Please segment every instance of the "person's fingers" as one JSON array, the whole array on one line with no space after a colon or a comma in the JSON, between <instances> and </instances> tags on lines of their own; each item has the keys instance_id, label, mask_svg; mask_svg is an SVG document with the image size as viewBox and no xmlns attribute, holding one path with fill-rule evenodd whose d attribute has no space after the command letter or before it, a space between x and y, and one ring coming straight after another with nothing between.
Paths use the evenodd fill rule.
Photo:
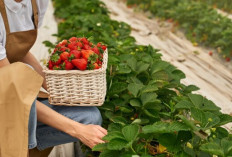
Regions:
<instances>
[{"instance_id":1,"label":"person's fingers","mask_svg":"<svg viewBox=\"0 0 232 157\"><path fill-rule=\"evenodd\" d=\"M97 128L105 135L107 135L108 131L107 133L107 130L98 125L97 124Z\"/></svg>"}]
</instances>

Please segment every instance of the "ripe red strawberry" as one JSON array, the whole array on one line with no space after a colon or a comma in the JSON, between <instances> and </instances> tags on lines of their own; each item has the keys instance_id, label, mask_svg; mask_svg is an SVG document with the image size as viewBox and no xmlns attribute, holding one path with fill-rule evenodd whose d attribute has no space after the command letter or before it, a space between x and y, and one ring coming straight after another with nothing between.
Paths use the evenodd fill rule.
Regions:
<instances>
[{"instance_id":1,"label":"ripe red strawberry","mask_svg":"<svg viewBox=\"0 0 232 157\"><path fill-rule=\"evenodd\" d=\"M82 50L81 53L82 53L82 57L87 60L88 60L89 56L95 53L91 50Z\"/></svg>"},{"instance_id":2,"label":"ripe red strawberry","mask_svg":"<svg viewBox=\"0 0 232 157\"><path fill-rule=\"evenodd\" d=\"M211 52L210 50L209 55L212 56L213 54L212 50Z\"/></svg>"},{"instance_id":3,"label":"ripe red strawberry","mask_svg":"<svg viewBox=\"0 0 232 157\"><path fill-rule=\"evenodd\" d=\"M66 60L68 59L69 55L69 53L65 51L66 52L64 52L60 54L61 60L65 61Z\"/></svg>"},{"instance_id":4,"label":"ripe red strawberry","mask_svg":"<svg viewBox=\"0 0 232 157\"><path fill-rule=\"evenodd\" d=\"M101 43L99 43L98 42L97 47L101 47Z\"/></svg>"},{"instance_id":5,"label":"ripe red strawberry","mask_svg":"<svg viewBox=\"0 0 232 157\"><path fill-rule=\"evenodd\" d=\"M79 70L86 70L87 66L87 61L84 59L73 59L72 62Z\"/></svg>"},{"instance_id":6,"label":"ripe red strawberry","mask_svg":"<svg viewBox=\"0 0 232 157\"><path fill-rule=\"evenodd\" d=\"M83 49L87 50L91 50L91 47L89 45L85 44L83 48Z\"/></svg>"},{"instance_id":7,"label":"ripe red strawberry","mask_svg":"<svg viewBox=\"0 0 232 157\"><path fill-rule=\"evenodd\" d=\"M61 62L62 61L60 56L57 54L53 54L50 59L52 64L55 65L59 65Z\"/></svg>"},{"instance_id":8,"label":"ripe red strawberry","mask_svg":"<svg viewBox=\"0 0 232 157\"><path fill-rule=\"evenodd\" d=\"M78 38L74 37L72 37L68 40L71 42L77 42Z\"/></svg>"},{"instance_id":9,"label":"ripe red strawberry","mask_svg":"<svg viewBox=\"0 0 232 157\"><path fill-rule=\"evenodd\" d=\"M63 40L61 43L61 46L67 46L68 42L67 40Z\"/></svg>"},{"instance_id":10,"label":"ripe red strawberry","mask_svg":"<svg viewBox=\"0 0 232 157\"><path fill-rule=\"evenodd\" d=\"M230 60L230 57L226 57L226 61L229 62L230 62L231 58Z\"/></svg>"},{"instance_id":11,"label":"ripe red strawberry","mask_svg":"<svg viewBox=\"0 0 232 157\"><path fill-rule=\"evenodd\" d=\"M70 49L64 46L61 46L60 49L60 51L64 52L67 51L65 52L70 52Z\"/></svg>"},{"instance_id":12,"label":"ripe red strawberry","mask_svg":"<svg viewBox=\"0 0 232 157\"><path fill-rule=\"evenodd\" d=\"M97 63L100 65L102 65L102 61L98 60Z\"/></svg>"},{"instance_id":13,"label":"ripe red strawberry","mask_svg":"<svg viewBox=\"0 0 232 157\"><path fill-rule=\"evenodd\" d=\"M67 60L64 61L65 66L65 70L72 70L74 67L72 63Z\"/></svg>"},{"instance_id":14,"label":"ripe red strawberry","mask_svg":"<svg viewBox=\"0 0 232 157\"><path fill-rule=\"evenodd\" d=\"M53 68L53 70L61 70L61 67L59 65L55 65Z\"/></svg>"},{"instance_id":15,"label":"ripe red strawberry","mask_svg":"<svg viewBox=\"0 0 232 157\"><path fill-rule=\"evenodd\" d=\"M92 48L92 52L93 51L97 54L99 54L100 53L98 48L95 46L96 47Z\"/></svg>"},{"instance_id":16,"label":"ripe red strawberry","mask_svg":"<svg viewBox=\"0 0 232 157\"><path fill-rule=\"evenodd\" d=\"M69 43L68 46L69 49L70 47L70 50L77 50L77 47L75 42L71 43Z\"/></svg>"},{"instance_id":17,"label":"ripe red strawberry","mask_svg":"<svg viewBox=\"0 0 232 157\"><path fill-rule=\"evenodd\" d=\"M88 45L89 43L89 42L84 36L81 40L83 43L84 44Z\"/></svg>"},{"instance_id":18,"label":"ripe red strawberry","mask_svg":"<svg viewBox=\"0 0 232 157\"><path fill-rule=\"evenodd\" d=\"M53 65L51 60L49 60L48 65L49 70L52 70L53 69Z\"/></svg>"},{"instance_id":19,"label":"ripe red strawberry","mask_svg":"<svg viewBox=\"0 0 232 157\"><path fill-rule=\"evenodd\" d=\"M83 46L84 45L80 42L77 42L76 45L77 47L82 48Z\"/></svg>"},{"instance_id":20,"label":"ripe red strawberry","mask_svg":"<svg viewBox=\"0 0 232 157\"><path fill-rule=\"evenodd\" d=\"M102 45L101 48L105 51L107 48L105 45Z\"/></svg>"},{"instance_id":21,"label":"ripe red strawberry","mask_svg":"<svg viewBox=\"0 0 232 157\"><path fill-rule=\"evenodd\" d=\"M96 63L94 63L94 69L99 69L101 67Z\"/></svg>"},{"instance_id":22,"label":"ripe red strawberry","mask_svg":"<svg viewBox=\"0 0 232 157\"><path fill-rule=\"evenodd\" d=\"M71 59L75 59L73 58L78 59L81 58L81 54L82 55L80 51L76 50L72 50L69 54L69 56ZM73 57L72 56L73 54Z\"/></svg>"}]
</instances>

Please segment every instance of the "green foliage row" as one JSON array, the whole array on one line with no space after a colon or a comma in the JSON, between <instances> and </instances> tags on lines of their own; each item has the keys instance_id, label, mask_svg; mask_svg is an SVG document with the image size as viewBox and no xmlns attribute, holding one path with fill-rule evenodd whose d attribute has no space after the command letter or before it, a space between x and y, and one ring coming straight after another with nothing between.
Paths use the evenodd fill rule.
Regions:
<instances>
[{"instance_id":1,"label":"green foliage row","mask_svg":"<svg viewBox=\"0 0 232 157\"><path fill-rule=\"evenodd\" d=\"M232 1L230 0L195 0L198 1L205 3L206 3L212 6L223 10L228 12L232 13Z\"/></svg>"},{"instance_id":2,"label":"green foliage row","mask_svg":"<svg viewBox=\"0 0 232 157\"><path fill-rule=\"evenodd\" d=\"M133 4L137 4L141 8L147 11L150 11L154 16L167 19L174 19L185 32L188 39L194 43L198 43L203 44L210 47L216 48L217 52L221 54L223 58L227 58L228 61L232 56L232 20L219 14L214 8L203 2L188 0L127 0L129 5Z\"/></svg>"},{"instance_id":3,"label":"green foliage row","mask_svg":"<svg viewBox=\"0 0 232 157\"><path fill-rule=\"evenodd\" d=\"M107 95L104 105L100 108L103 118L103 126L108 129L108 135L103 138L107 143L96 146L93 150L101 152L99 157L151 157L156 155L158 157L172 156L179 157L209 157L213 155L217 155L221 157L232 156L232 137L227 130L220 126L232 121L232 117L221 113L219 108L211 101L200 95L194 94L191 92L199 89L195 85L186 86L181 83L181 79L185 78L185 74L169 63L161 60L161 56L156 49L150 46L145 46L137 45L135 39L130 36L131 28L125 23L111 20L104 4L98 0L54 0L55 14L60 21L57 35L60 40L74 36L86 36L95 43L99 42L103 42L108 45L109 57L109 61L107 71ZM159 149L162 145L164 150Z\"/></svg>"}]
</instances>

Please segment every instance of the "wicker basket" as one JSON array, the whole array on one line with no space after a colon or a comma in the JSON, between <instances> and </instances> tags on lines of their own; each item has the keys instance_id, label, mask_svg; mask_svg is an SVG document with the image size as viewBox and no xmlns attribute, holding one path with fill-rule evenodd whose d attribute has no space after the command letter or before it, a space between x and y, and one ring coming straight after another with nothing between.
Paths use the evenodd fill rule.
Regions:
<instances>
[{"instance_id":1,"label":"wicker basket","mask_svg":"<svg viewBox=\"0 0 232 157\"><path fill-rule=\"evenodd\" d=\"M106 71L108 59L108 54L107 49L104 53L103 58L103 63L101 68L96 70L88 70L84 71L76 70L52 70L44 69L46 81L48 89L49 99L49 103L53 105L77 106L100 106L104 103L106 92Z\"/></svg>"}]
</instances>

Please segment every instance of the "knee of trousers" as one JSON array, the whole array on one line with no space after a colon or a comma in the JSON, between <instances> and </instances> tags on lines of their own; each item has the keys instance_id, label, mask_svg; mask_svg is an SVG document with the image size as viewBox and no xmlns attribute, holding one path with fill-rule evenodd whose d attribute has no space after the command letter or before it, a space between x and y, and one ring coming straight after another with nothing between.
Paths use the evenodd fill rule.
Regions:
<instances>
[{"instance_id":1,"label":"knee of trousers","mask_svg":"<svg viewBox=\"0 0 232 157\"><path fill-rule=\"evenodd\" d=\"M89 107L88 112L87 111L86 116L84 122L86 124L90 124L101 125L102 123L102 117L100 112L98 108L96 107Z\"/></svg>"}]
</instances>

